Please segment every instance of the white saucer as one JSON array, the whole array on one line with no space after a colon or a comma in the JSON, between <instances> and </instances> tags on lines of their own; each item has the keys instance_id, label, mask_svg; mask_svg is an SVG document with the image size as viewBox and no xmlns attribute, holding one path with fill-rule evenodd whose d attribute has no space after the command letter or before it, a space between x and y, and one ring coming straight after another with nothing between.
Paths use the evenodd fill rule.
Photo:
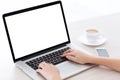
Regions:
<instances>
[{"instance_id":1,"label":"white saucer","mask_svg":"<svg viewBox=\"0 0 120 80\"><path fill-rule=\"evenodd\" d=\"M101 36L100 37L97 41L93 42L87 41L89 40L85 37L87 36L82 36L79 38L79 42L80 41L84 44L90 46L98 46L104 44L107 39L105 37Z\"/></svg>"}]
</instances>

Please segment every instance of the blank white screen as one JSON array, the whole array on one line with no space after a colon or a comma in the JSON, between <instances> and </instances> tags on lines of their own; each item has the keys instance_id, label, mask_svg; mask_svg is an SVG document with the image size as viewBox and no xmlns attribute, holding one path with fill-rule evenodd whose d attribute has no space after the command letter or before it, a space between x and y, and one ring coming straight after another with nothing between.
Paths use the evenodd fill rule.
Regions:
<instances>
[{"instance_id":1,"label":"blank white screen","mask_svg":"<svg viewBox=\"0 0 120 80\"><path fill-rule=\"evenodd\" d=\"M64 42L68 41L68 39L67 35L63 18L61 10L60 4L56 4L51 6L38 9L22 13L6 17L6 21L9 33L11 40L12 46L14 51L15 59L22 57L26 55L28 55L37 51L39 51L53 46Z\"/></svg>"}]
</instances>

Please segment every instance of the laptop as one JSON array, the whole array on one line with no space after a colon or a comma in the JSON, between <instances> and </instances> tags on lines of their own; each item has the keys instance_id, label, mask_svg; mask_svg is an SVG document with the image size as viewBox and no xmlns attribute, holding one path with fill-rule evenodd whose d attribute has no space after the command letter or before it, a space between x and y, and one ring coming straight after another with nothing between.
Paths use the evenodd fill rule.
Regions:
<instances>
[{"instance_id":1,"label":"laptop","mask_svg":"<svg viewBox=\"0 0 120 80\"><path fill-rule=\"evenodd\" d=\"M44 78L36 72L36 70L40 62L44 61L50 63L54 64L59 70L62 78L63 79L67 78L80 72L88 69L92 67L93 66L86 65L82 65L69 61L65 58L61 58L60 55L64 53L63 52L71 48L74 49L79 49L76 45L72 44L71 43L69 35L67 26L63 9L61 1L55 1L53 2L52 2L36 6L20 10L7 13L3 14L3 19L7 36L13 59L14 62L16 66L20 68L24 72L33 79L36 80L44 80Z\"/></svg>"}]
</instances>

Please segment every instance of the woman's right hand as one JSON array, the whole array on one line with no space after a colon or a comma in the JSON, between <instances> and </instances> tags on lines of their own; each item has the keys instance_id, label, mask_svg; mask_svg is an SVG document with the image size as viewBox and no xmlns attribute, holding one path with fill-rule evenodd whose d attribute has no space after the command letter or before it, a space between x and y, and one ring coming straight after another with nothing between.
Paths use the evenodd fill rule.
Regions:
<instances>
[{"instance_id":1,"label":"woman's right hand","mask_svg":"<svg viewBox=\"0 0 120 80\"><path fill-rule=\"evenodd\" d=\"M77 50L70 49L66 51L61 55L61 57L65 57L69 60L74 62L82 64L89 63L89 62L92 57L92 56L89 55L84 52Z\"/></svg>"}]
</instances>

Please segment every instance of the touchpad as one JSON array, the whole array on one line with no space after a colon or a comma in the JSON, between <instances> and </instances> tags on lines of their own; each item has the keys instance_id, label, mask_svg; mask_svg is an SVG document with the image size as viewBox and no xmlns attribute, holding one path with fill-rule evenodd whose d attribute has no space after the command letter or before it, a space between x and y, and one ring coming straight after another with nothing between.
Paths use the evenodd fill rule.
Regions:
<instances>
[{"instance_id":1,"label":"touchpad","mask_svg":"<svg viewBox=\"0 0 120 80\"><path fill-rule=\"evenodd\" d=\"M81 65L73 62L67 61L65 62L64 62L60 64L56 65L60 72L62 79L64 79L71 76L76 74L87 69L91 68L93 66L91 65L92 66L88 65Z\"/></svg>"}]
</instances>

